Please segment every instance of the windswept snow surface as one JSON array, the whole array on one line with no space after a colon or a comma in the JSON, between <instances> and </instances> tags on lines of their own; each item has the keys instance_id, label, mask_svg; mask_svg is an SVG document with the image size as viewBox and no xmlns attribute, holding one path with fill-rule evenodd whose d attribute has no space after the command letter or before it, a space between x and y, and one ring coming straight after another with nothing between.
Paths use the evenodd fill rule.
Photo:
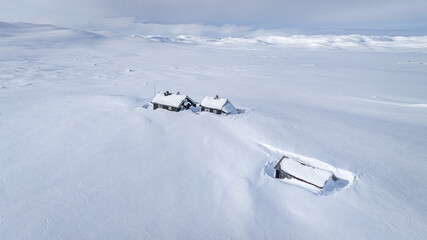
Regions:
<instances>
[{"instance_id":1,"label":"windswept snow surface","mask_svg":"<svg viewBox=\"0 0 427 240\"><path fill-rule=\"evenodd\" d=\"M39 25L1 23L0 28L0 239L423 239L427 234L427 144L427 46L422 36L403 40L385 37L379 38L342 36L335 42L324 41L332 36L291 37L292 44L270 44L281 40L244 38L216 41L197 41L197 45L178 41L154 41L150 38L131 37L105 32L89 32ZM278 160L278 153L275 149L353 173L356 177L349 187L328 195L318 195L297 186L281 182L268 176L264 166ZM217 94L228 97L238 106L248 110L243 114L226 116L188 111L174 112L142 108L153 99L154 82L157 90L179 91L188 94L196 101Z\"/></svg>"}]
</instances>

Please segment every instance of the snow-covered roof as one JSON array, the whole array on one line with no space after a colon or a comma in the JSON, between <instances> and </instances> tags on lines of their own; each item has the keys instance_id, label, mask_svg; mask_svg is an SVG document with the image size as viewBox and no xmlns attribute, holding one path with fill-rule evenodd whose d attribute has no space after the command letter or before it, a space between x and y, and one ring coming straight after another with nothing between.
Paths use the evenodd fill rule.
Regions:
<instances>
[{"instance_id":1,"label":"snow-covered roof","mask_svg":"<svg viewBox=\"0 0 427 240\"><path fill-rule=\"evenodd\" d=\"M200 105L204 107L220 110L224 111L226 113L231 113L236 111L237 110L231 103L228 99L222 98L217 98L206 96L202 101Z\"/></svg>"},{"instance_id":2,"label":"snow-covered roof","mask_svg":"<svg viewBox=\"0 0 427 240\"><path fill-rule=\"evenodd\" d=\"M222 98L218 98L216 99L213 97L206 96L202 101L200 105L204 106L205 107L221 110L222 110L223 106L227 103L228 99Z\"/></svg>"},{"instance_id":3,"label":"snow-covered roof","mask_svg":"<svg viewBox=\"0 0 427 240\"><path fill-rule=\"evenodd\" d=\"M228 101L224 106L222 110L223 111L228 114L230 113L234 113L237 112L237 108L235 108L235 106Z\"/></svg>"},{"instance_id":4,"label":"snow-covered roof","mask_svg":"<svg viewBox=\"0 0 427 240\"><path fill-rule=\"evenodd\" d=\"M170 94L166 96L165 95L163 92L160 92L153 98L152 103L156 103L169 106L175 107L179 107L182 102L187 98L189 99L190 98L186 95L176 94Z\"/></svg>"},{"instance_id":5,"label":"snow-covered roof","mask_svg":"<svg viewBox=\"0 0 427 240\"><path fill-rule=\"evenodd\" d=\"M282 170L296 177L311 183L319 187L323 187L326 181L332 176L332 172L310 166L308 165L304 165L292 159L286 158L284 158L280 165Z\"/></svg>"}]
</instances>

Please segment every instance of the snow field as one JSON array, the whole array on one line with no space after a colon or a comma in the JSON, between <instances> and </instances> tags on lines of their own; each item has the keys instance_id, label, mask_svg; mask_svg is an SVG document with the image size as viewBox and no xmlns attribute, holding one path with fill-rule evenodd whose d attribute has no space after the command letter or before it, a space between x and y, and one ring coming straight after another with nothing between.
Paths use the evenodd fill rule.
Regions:
<instances>
[{"instance_id":1,"label":"snow field","mask_svg":"<svg viewBox=\"0 0 427 240\"><path fill-rule=\"evenodd\" d=\"M187 44L163 42L103 33L101 37L82 38L79 31L69 30L71 36L52 26L37 26L25 27L14 24L7 29L1 27L0 55L0 238L5 239L142 239L172 239L195 238L218 239L372 239L422 239L427 233L425 156L427 152L424 142L427 135L426 65L407 61L426 62L425 45L413 49L395 47L391 49L313 48L258 44ZM300 187L278 181L269 176L266 167L285 153L321 166L349 179L355 174L354 181L343 189L324 195L317 195ZM155 111L143 107L153 99L153 82L158 90L180 91L198 102L205 96L219 95L229 99L236 107L246 109L245 114L222 116L206 113Z\"/></svg>"}]
</instances>

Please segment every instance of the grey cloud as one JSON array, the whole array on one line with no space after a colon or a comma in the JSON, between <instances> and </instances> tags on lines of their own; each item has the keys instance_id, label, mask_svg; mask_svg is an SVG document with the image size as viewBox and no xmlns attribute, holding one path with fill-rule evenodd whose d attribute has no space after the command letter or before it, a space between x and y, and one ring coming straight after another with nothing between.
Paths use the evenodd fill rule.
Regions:
<instances>
[{"instance_id":1,"label":"grey cloud","mask_svg":"<svg viewBox=\"0 0 427 240\"><path fill-rule=\"evenodd\" d=\"M0 21L14 20L46 22L63 22L68 20L77 19L108 17L121 18L133 18L140 22L168 24L183 24L196 23L218 25L228 24L241 25L249 25L266 28L303 27L363 27L391 28L395 27L422 28L427 24L427 2L423 0L391 0L387 1L379 0L362 0L358 1L342 0L327 0L323 1L307 0L296 1L286 0L160 0L153 1L143 0L76 0L72 1L64 0L16 0L0 2Z\"/></svg>"}]
</instances>

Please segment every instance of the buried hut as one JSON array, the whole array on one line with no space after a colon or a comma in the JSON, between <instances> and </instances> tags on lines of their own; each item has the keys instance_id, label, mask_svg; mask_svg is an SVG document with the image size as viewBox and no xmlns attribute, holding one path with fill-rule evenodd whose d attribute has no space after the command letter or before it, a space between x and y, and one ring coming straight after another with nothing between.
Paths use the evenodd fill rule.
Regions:
<instances>
[{"instance_id":1,"label":"buried hut","mask_svg":"<svg viewBox=\"0 0 427 240\"><path fill-rule=\"evenodd\" d=\"M217 114L222 114L226 115L236 113L239 111L234 106L229 100L224 98L219 98L217 94L215 97L210 97L206 96L202 101L200 104L201 109L202 113L204 111L211 112Z\"/></svg>"},{"instance_id":2,"label":"buried hut","mask_svg":"<svg viewBox=\"0 0 427 240\"><path fill-rule=\"evenodd\" d=\"M176 94L171 93L168 91L164 92L162 92L157 94L153 99L151 103L152 103L153 107L154 110L158 108L178 112L182 110L188 109L193 106L194 107L196 106L196 102L192 100L189 96L185 95L181 95L178 91Z\"/></svg>"},{"instance_id":3,"label":"buried hut","mask_svg":"<svg viewBox=\"0 0 427 240\"><path fill-rule=\"evenodd\" d=\"M325 186L326 182L330 180L337 181L338 179L332 172L311 166L307 164L291 159L287 156L283 156L275 166L275 178L282 179L286 178L287 179L295 179L318 188L321 189Z\"/></svg>"}]
</instances>

